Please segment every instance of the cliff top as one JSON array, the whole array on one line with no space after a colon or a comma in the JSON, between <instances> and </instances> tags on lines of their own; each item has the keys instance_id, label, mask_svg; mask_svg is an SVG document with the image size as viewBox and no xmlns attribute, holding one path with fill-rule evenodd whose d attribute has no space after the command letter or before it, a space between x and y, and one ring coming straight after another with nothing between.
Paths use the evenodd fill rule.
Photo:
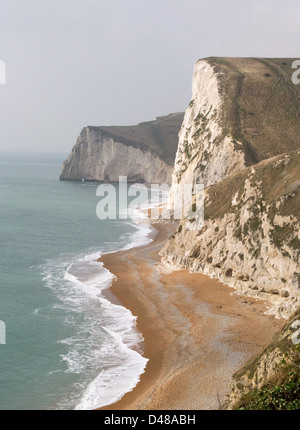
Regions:
<instances>
[{"instance_id":1,"label":"cliff top","mask_svg":"<svg viewBox=\"0 0 300 430\"><path fill-rule=\"evenodd\" d=\"M252 165L264 159L289 151L298 149L300 145L300 85L295 85L292 81L292 75L295 70L291 66L295 59L289 58L234 58L210 57L204 59L212 65L218 75L218 80L224 100L223 107L222 128L225 136L229 134L243 144L247 165Z\"/></svg>"},{"instance_id":2,"label":"cliff top","mask_svg":"<svg viewBox=\"0 0 300 430\"><path fill-rule=\"evenodd\" d=\"M181 112L158 117L152 121L144 122L131 126L89 126L87 127L105 136L110 137L122 144L145 150L149 150L156 154L169 165L173 165L174 163L178 142L178 134L185 114Z\"/></svg>"}]
</instances>

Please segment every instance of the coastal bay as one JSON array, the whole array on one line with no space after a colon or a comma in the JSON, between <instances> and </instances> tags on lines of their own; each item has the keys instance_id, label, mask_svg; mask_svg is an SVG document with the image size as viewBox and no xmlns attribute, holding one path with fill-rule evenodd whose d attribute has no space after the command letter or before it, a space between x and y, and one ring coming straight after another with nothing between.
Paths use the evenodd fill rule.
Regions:
<instances>
[{"instance_id":1,"label":"coastal bay","mask_svg":"<svg viewBox=\"0 0 300 430\"><path fill-rule=\"evenodd\" d=\"M127 307L137 318L137 328L144 337L144 356L149 359L145 371L136 387L119 401L101 409L110 410L159 409L187 410L192 409L204 410L221 408L230 394L230 381L233 374L252 356L269 343L276 332L281 329L285 321L266 314L267 304L262 301L233 294L234 290L214 279L199 273L190 273L186 270L163 274L159 269L159 252L165 242L174 231L174 225L156 224L157 233L150 245L101 256L101 263L116 276L109 293L109 299Z\"/></svg>"}]
</instances>

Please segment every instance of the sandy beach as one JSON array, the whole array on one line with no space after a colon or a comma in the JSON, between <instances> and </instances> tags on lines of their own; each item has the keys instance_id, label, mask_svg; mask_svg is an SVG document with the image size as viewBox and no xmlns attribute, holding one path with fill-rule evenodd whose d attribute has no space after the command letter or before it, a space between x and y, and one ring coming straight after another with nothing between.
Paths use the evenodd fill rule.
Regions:
<instances>
[{"instance_id":1,"label":"sandy beach","mask_svg":"<svg viewBox=\"0 0 300 430\"><path fill-rule=\"evenodd\" d=\"M267 308L265 302L232 294L234 290L202 274L191 274L186 271L177 271L170 274L158 273L157 266L159 259L158 253L167 239L174 232L174 226L165 224L156 224L157 233L152 243L146 246L103 256L100 261L117 277L107 294L111 300L128 308L137 318L137 327L144 337L144 356L149 359L146 369L137 386L119 401L102 409L111 410L162 410L166 409L179 410L196 410L219 409L230 393L230 381L233 373L239 369L245 361L268 343L285 322L264 314Z\"/></svg>"}]
</instances>

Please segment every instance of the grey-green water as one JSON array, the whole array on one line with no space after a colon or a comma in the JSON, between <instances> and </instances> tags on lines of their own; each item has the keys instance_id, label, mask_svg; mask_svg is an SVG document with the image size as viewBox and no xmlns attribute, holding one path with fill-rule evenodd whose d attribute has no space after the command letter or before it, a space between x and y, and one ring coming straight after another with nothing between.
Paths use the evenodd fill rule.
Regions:
<instances>
[{"instance_id":1,"label":"grey-green water","mask_svg":"<svg viewBox=\"0 0 300 430\"><path fill-rule=\"evenodd\" d=\"M96 183L62 182L58 180L63 157L17 157L2 156L0 160L0 237L1 243L0 266L0 319L6 323L6 345L0 345L0 409L66 409L81 408L88 409L112 402L135 385L146 364L146 359L129 347L142 341L135 329L135 320L125 308L111 304L101 296L101 290L110 284L111 274L93 261L102 253L145 242L151 230L148 226L136 226L127 220L112 220L100 221L96 216Z\"/></svg>"}]
</instances>

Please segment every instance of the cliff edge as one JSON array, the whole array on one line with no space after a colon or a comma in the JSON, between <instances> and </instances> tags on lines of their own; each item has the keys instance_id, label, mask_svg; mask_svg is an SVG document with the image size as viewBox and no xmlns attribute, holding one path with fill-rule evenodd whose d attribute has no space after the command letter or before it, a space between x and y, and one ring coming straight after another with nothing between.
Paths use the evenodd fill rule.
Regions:
<instances>
[{"instance_id":1,"label":"cliff edge","mask_svg":"<svg viewBox=\"0 0 300 430\"><path fill-rule=\"evenodd\" d=\"M162 270L180 270L185 269L206 274L235 289L235 293L266 300L269 305L268 313L290 320L270 345L233 376L231 401L224 408L265 409L299 409L299 351L291 341L291 323L299 323L300 286L300 86L292 83L292 59L234 58L220 58L212 57L197 61L194 68L192 87L192 99L186 111L179 135L179 142L172 179L171 200L176 198L176 184L204 184L204 223L201 229L193 230L190 223L196 222L183 217L176 232L169 239L160 253Z\"/></svg>"},{"instance_id":2,"label":"cliff edge","mask_svg":"<svg viewBox=\"0 0 300 430\"><path fill-rule=\"evenodd\" d=\"M300 124L300 93L299 86L293 84L291 78L293 70L291 66L294 59L227 58L211 57L197 61L194 68L192 84L192 99L185 113L184 120L179 135L179 140L172 183L202 183L206 187L222 180L227 176L265 159L299 148Z\"/></svg>"}]
</instances>

